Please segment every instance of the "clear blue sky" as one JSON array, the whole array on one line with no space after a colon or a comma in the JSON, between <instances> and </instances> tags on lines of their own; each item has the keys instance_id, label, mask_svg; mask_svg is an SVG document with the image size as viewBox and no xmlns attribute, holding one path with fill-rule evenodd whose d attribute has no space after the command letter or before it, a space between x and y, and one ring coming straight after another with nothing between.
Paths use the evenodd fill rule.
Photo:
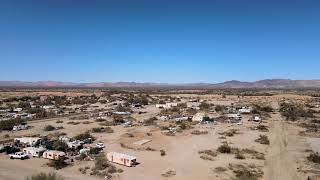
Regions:
<instances>
[{"instance_id":1,"label":"clear blue sky","mask_svg":"<svg viewBox=\"0 0 320 180\"><path fill-rule=\"evenodd\" d=\"M28 81L49 80L75 82L94 82L105 81L109 82L124 81L149 82L187 83L196 82L219 82L232 79L247 81L269 78L320 79L320 0L224 0L198 1L178 0L107 0L103 1L59 0L27 0L1 0L0 5L0 80L24 80Z\"/></svg>"}]
</instances>

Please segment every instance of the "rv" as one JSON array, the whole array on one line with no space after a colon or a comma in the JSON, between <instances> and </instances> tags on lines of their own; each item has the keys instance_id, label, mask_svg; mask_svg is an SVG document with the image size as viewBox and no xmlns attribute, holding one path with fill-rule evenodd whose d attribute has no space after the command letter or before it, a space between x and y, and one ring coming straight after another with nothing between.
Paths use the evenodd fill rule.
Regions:
<instances>
[{"instance_id":1,"label":"rv","mask_svg":"<svg viewBox=\"0 0 320 180\"><path fill-rule=\"evenodd\" d=\"M115 152L111 152L107 154L107 157L108 161L122 165L129 167L132 167L136 165L137 164L136 159L137 159L136 157L124 154Z\"/></svg>"},{"instance_id":2,"label":"rv","mask_svg":"<svg viewBox=\"0 0 320 180\"><path fill-rule=\"evenodd\" d=\"M28 125L16 125L18 126L13 126L13 131L27 130L28 129Z\"/></svg>"},{"instance_id":3,"label":"rv","mask_svg":"<svg viewBox=\"0 0 320 180\"><path fill-rule=\"evenodd\" d=\"M57 160L61 158L61 157L65 157L66 155L64 152L60 151L46 151L43 153L43 157L44 159Z\"/></svg>"},{"instance_id":4,"label":"rv","mask_svg":"<svg viewBox=\"0 0 320 180\"><path fill-rule=\"evenodd\" d=\"M38 158L42 156L44 151L46 151L46 149L42 147L37 148L35 147L26 147L28 148L24 148L23 151L24 153L28 154L29 157L36 157Z\"/></svg>"}]
</instances>

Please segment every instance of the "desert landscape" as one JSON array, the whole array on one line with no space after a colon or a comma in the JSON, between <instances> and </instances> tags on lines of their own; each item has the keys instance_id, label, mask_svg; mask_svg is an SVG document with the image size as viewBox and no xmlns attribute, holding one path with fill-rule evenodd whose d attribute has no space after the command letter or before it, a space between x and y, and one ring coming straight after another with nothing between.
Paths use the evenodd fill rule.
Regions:
<instances>
[{"instance_id":1,"label":"desert landscape","mask_svg":"<svg viewBox=\"0 0 320 180\"><path fill-rule=\"evenodd\" d=\"M54 173L67 179L157 179L161 180L168 179L209 179L225 180L232 179L298 180L303 179L317 179L319 174L319 153L320 148L318 126L319 100L314 92L301 91L259 90L255 92L247 90L241 90L242 94L237 91L221 90L222 94L217 94L203 90L174 90L141 92L133 90L103 90L93 88L89 91L85 90L29 90L1 91L1 132L0 132L2 152L0 156L0 179L17 180L24 179L38 173ZM24 151L26 147L43 148L47 151L60 151L66 153L62 158L50 160L41 155L22 160L11 159L9 155L15 152ZM131 167L106 158L110 152L114 152L134 158L136 162ZM21 142L20 138L39 138L38 144L31 144L27 141ZM15 128L22 125L27 127L20 129ZM88 138L93 142L86 142Z\"/></svg>"}]
</instances>

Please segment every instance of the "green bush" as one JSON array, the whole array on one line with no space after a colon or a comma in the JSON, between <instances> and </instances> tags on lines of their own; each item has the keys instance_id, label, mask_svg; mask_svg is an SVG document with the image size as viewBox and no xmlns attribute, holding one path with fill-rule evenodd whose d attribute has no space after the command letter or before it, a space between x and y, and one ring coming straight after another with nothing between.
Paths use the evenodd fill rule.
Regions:
<instances>
[{"instance_id":1,"label":"green bush","mask_svg":"<svg viewBox=\"0 0 320 180\"><path fill-rule=\"evenodd\" d=\"M219 147L218 147L217 151L221 153L230 154L231 152L231 148L228 144L224 144L222 145Z\"/></svg>"},{"instance_id":2,"label":"green bush","mask_svg":"<svg viewBox=\"0 0 320 180\"><path fill-rule=\"evenodd\" d=\"M48 125L44 127L44 131L52 131L56 129L55 127L51 125Z\"/></svg>"},{"instance_id":3,"label":"green bush","mask_svg":"<svg viewBox=\"0 0 320 180\"><path fill-rule=\"evenodd\" d=\"M264 135L260 135L258 139L255 140L255 142L257 142L261 144L269 145L270 143L269 138L268 140L268 136Z\"/></svg>"},{"instance_id":4,"label":"green bush","mask_svg":"<svg viewBox=\"0 0 320 180\"><path fill-rule=\"evenodd\" d=\"M160 154L161 156L165 156L166 155L166 151L164 150L160 150Z\"/></svg>"},{"instance_id":5,"label":"green bush","mask_svg":"<svg viewBox=\"0 0 320 180\"><path fill-rule=\"evenodd\" d=\"M313 151L307 158L308 160L314 163L320 164L320 156L318 152L314 153Z\"/></svg>"},{"instance_id":6,"label":"green bush","mask_svg":"<svg viewBox=\"0 0 320 180\"><path fill-rule=\"evenodd\" d=\"M56 169L57 170L63 169L64 168L68 166L68 165L65 161L63 157L62 157L57 160L51 160L48 164L49 167L52 167Z\"/></svg>"},{"instance_id":7,"label":"green bush","mask_svg":"<svg viewBox=\"0 0 320 180\"><path fill-rule=\"evenodd\" d=\"M86 139L91 138L92 140L96 140L95 139L90 133L90 132L87 131L87 132L80 134L74 137L74 139L82 141Z\"/></svg>"},{"instance_id":8,"label":"green bush","mask_svg":"<svg viewBox=\"0 0 320 180\"><path fill-rule=\"evenodd\" d=\"M25 121L24 120L16 119L9 119L11 120L6 120L0 121L0 130L12 130L14 126L19 125L25 123Z\"/></svg>"}]
</instances>

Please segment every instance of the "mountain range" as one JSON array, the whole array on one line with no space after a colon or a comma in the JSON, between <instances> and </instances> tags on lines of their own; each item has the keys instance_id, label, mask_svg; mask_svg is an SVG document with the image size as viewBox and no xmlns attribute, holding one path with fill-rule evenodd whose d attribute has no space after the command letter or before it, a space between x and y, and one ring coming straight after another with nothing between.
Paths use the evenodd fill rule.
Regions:
<instances>
[{"instance_id":1,"label":"mountain range","mask_svg":"<svg viewBox=\"0 0 320 180\"><path fill-rule=\"evenodd\" d=\"M283 88L287 89L300 88L320 88L320 80L301 80L279 79L264 79L266 80L261 80L253 82L249 82L237 81L235 80L212 84L213 83L201 83L179 84L157 83L148 83L126 82L108 82L86 83L60 82L56 81L37 81L33 82L23 81L0 81L0 87L86 87L91 88L89 87L112 88L206 88L210 89L219 88L279 88L279 89Z\"/></svg>"}]
</instances>

